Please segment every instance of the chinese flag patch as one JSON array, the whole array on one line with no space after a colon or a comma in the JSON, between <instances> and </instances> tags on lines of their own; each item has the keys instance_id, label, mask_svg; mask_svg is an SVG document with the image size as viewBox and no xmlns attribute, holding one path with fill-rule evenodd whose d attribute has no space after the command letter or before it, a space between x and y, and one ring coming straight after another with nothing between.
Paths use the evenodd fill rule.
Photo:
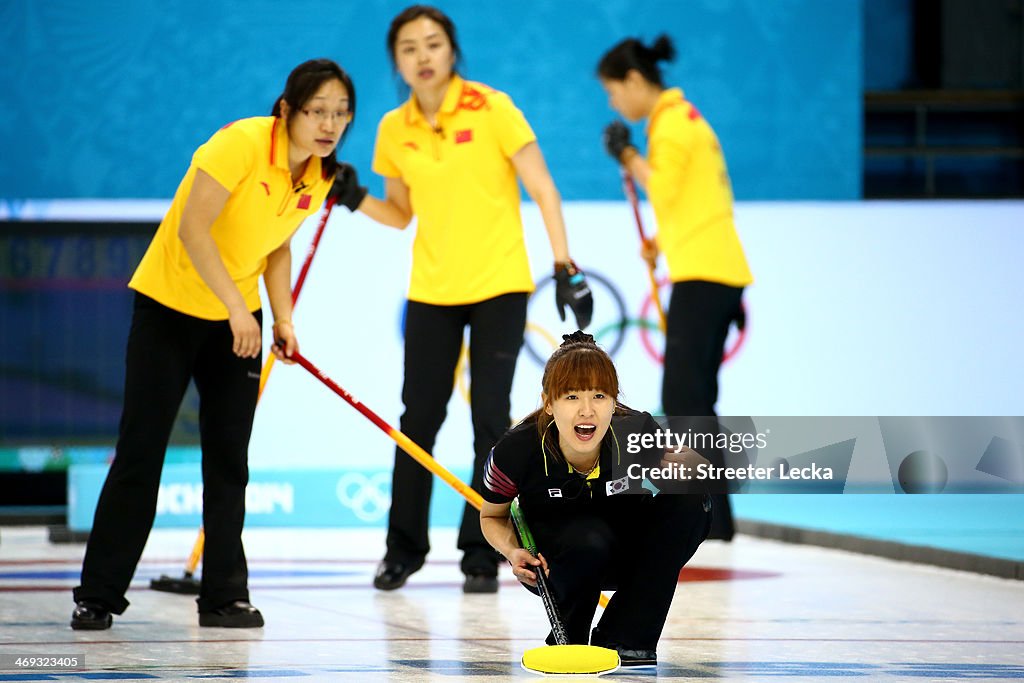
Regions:
<instances>
[{"instance_id":1,"label":"chinese flag patch","mask_svg":"<svg viewBox=\"0 0 1024 683\"><path fill-rule=\"evenodd\" d=\"M466 143L472 141L472 129L465 129L463 130L456 131L455 136L455 143L458 144Z\"/></svg>"},{"instance_id":2,"label":"chinese flag patch","mask_svg":"<svg viewBox=\"0 0 1024 683\"><path fill-rule=\"evenodd\" d=\"M312 197L308 194L302 194L298 201L297 208L303 210L308 209L310 205Z\"/></svg>"}]
</instances>

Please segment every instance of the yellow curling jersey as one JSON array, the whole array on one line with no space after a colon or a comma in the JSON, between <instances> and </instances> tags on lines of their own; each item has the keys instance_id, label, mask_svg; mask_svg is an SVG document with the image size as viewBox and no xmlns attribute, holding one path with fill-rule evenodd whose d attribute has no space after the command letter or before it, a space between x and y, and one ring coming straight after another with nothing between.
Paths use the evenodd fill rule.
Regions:
<instances>
[{"instance_id":1,"label":"yellow curling jersey","mask_svg":"<svg viewBox=\"0 0 1024 683\"><path fill-rule=\"evenodd\" d=\"M408 299L434 305L454 305L474 303L512 292L532 292L533 286L522 228L518 180L510 158L536 138L532 130L509 96L484 85L453 76L433 127L425 118L413 94L404 104L386 114L379 124L372 169L382 176L400 179L409 189L412 210L417 219Z\"/></svg>"},{"instance_id":2,"label":"yellow curling jersey","mask_svg":"<svg viewBox=\"0 0 1024 683\"><path fill-rule=\"evenodd\" d=\"M222 211L211 226L211 233L228 272L244 297L250 312L261 308L258 279L266 268L267 256L289 239L304 219L321 207L333 180L323 178L320 157L312 156L300 181L293 185L288 163L289 139L284 121L275 117L256 117L237 121L224 127L198 148L166 214L128 286L176 311L202 319L221 320L229 318L227 308L209 288L195 269L178 235L179 224L198 168L203 170L231 193Z\"/></svg>"},{"instance_id":3,"label":"yellow curling jersey","mask_svg":"<svg viewBox=\"0 0 1024 683\"><path fill-rule=\"evenodd\" d=\"M677 87L662 92L648 122L648 156L651 169L647 190L658 224L657 239L659 248L665 256L672 281L701 280L741 287L754 281L733 223L733 198L726 163L717 137L708 123Z\"/></svg>"}]
</instances>

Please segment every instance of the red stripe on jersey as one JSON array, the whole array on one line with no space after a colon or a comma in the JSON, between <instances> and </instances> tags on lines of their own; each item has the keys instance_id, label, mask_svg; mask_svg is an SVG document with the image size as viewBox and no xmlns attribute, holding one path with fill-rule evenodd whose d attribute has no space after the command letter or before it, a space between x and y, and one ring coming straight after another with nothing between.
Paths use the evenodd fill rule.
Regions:
<instances>
[{"instance_id":1,"label":"red stripe on jersey","mask_svg":"<svg viewBox=\"0 0 1024 683\"><path fill-rule=\"evenodd\" d=\"M497 467L493 460L493 450L485 464L483 480L488 490L510 499L515 497L518 493L518 489L514 482Z\"/></svg>"}]
</instances>

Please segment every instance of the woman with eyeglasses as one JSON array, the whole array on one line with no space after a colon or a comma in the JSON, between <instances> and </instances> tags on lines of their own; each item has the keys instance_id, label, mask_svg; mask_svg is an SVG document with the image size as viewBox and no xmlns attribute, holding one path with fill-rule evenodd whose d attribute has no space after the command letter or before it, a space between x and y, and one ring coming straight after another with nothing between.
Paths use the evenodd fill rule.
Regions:
<instances>
[{"instance_id":1,"label":"woman with eyeglasses","mask_svg":"<svg viewBox=\"0 0 1024 683\"><path fill-rule=\"evenodd\" d=\"M414 5L394 17L387 36L387 47L394 66L412 93L404 104L384 116L379 125L372 169L384 177L385 198L370 197L353 174L347 175L341 202L383 224L401 229L417 218L404 331L405 342L402 432L430 452L444 420L466 326L470 328L469 359L474 447L473 489L480 490L483 464L491 447L510 425L510 395L517 357L523 342L528 298L534 287L524 240L518 179L538 205L553 253L556 305L564 321L566 307L570 307L580 328L589 325L593 303L584 275L570 259L559 196L531 127L507 94L462 78L458 71L460 52L453 21L434 6ZM373 581L380 590L398 589L422 566L429 551L428 520L432 475L396 448L386 552ZM458 539L465 593L496 592L498 559L480 532L476 510L466 504Z\"/></svg>"},{"instance_id":2,"label":"woman with eyeglasses","mask_svg":"<svg viewBox=\"0 0 1024 683\"><path fill-rule=\"evenodd\" d=\"M168 210L129 285L135 292L133 317L127 344L125 398L115 456L100 496L84 559L80 585L74 589L73 629L98 630L111 627L113 614L122 614L130 603L124 598L154 521L162 465L172 426L190 380L194 380L199 394L203 482L203 520L206 537L198 609L200 626L262 627L262 615L249 601L247 564L241 538L248 476L247 453L257 399L262 350L262 311L257 279L262 275L274 317L275 355L286 362L298 346L292 318L290 239L304 219L320 209L339 169L335 154L355 110L355 91L349 75L331 60L319 59L302 63L291 72L270 116L241 119L225 126L198 148Z\"/></svg>"},{"instance_id":3,"label":"woman with eyeglasses","mask_svg":"<svg viewBox=\"0 0 1024 683\"><path fill-rule=\"evenodd\" d=\"M655 666L656 650L673 598L680 570L707 535L710 525L710 500L701 493L685 493L685 483L661 484L663 491L654 496L643 486L641 467L663 467L666 462L690 462L694 452L666 453L655 447L659 428L650 415L630 409L618 401L619 381L613 362L588 334L579 331L567 336L547 362L542 378L541 407L508 432L493 449L486 463L480 524L486 538L511 564L514 576L535 593L536 571L544 571L562 616L570 644L590 644L618 650L622 666ZM537 546L540 560L522 548L510 520L510 504L516 498ZM591 626L602 588L616 590L593 632Z\"/></svg>"}]
</instances>

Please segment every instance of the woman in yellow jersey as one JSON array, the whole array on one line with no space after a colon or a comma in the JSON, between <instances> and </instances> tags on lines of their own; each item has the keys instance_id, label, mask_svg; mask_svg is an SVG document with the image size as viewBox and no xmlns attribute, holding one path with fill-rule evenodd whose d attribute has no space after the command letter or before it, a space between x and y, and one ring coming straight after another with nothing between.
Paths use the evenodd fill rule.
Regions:
<instances>
[{"instance_id":1,"label":"woman in yellow jersey","mask_svg":"<svg viewBox=\"0 0 1024 683\"><path fill-rule=\"evenodd\" d=\"M190 380L194 380L199 393L203 483L203 519L206 537L199 605L199 626L262 627L263 617L249 602L247 566L241 538L248 471L247 452L257 398L262 346L259 276L263 276L274 318L275 355L285 361L299 347L291 321L291 237L302 221L321 207L338 170L335 151L355 111L355 94L351 78L332 60L306 61L292 71L270 117L245 118L224 127L198 148L168 210L129 285L136 293L126 359L125 399L116 454L101 493L87 545L71 628L105 630L128 605L125 595L153 523L162 465L172 425Z\"/></svg>"},{"instance_id":2,"label":"woman in yellow jersey","mask_svg":"<svg viewBox=\"0 0 1024 683\"><path fill-rule=\"evenodd\" d=\"M405 326L405 371L401 431L430 452L444 419L466 325L470 327L469 361L473 387L471 398L475 458L472 485L479 492L484 462L490 449L510 424L510 393L516 361L524 336L528 295L534 289L524 242L517 178L540 208L555 259L556 303L564 321L564 307L570 306L581 328L590 323L592 298L583 275L570 260L558 193L531 128L506 94L461 78L456 69L460 54L453 22L437 8L417 4L395 16L387 36L387 49L400 76L413 92L404 104L384 116L379 125L373 167L385 180L385 199L368 196L351 175L340 201L387 225L404 229L415 215L417 224ZM398 450L394 470L386 554L373 583L381 590L398 589L423 563L428 551L428 516L432 475ZM466 505L459 536L465 592L497 591L497 556L482 535L476 511Z\"/></svg>"},{"instance_id":3,"label":"woman in yellow jersey","mask_svg":"<svg viewBox=\"0 0 1024 683\"><path fill-rule=\"evenodd\" d=\"M753 279L733 223L733 196L722 149L712 128L678 88L666 88L658 62L674 59L675 50L671 40L663 34L650 47L633 38L622 41L605 53L596 70L613 108L629 121L647 121L648 157L643 156L630 142L629 129L619 120L607 126L604 139L608 151L646 191L657 219L657 236L644 248L644 255L652 265L660 250L665 256L673 286L668 310L662 393L663 409L668 416L714 418L718 391L718 376L730 323L743 324L741 295ZM710 538L730 539L734 530L727 496L715 496L714 522ZM675 426L680 433L718 427L698 421ZM721 464L722 453L703 453L716 464Z\"/></svg>"}]
</instances>

